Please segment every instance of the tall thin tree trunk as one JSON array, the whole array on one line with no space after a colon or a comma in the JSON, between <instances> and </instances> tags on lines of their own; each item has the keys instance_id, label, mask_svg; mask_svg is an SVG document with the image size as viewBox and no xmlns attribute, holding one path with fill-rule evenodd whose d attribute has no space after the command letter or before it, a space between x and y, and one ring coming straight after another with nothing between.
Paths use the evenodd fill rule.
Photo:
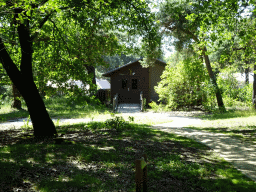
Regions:
<instances>
[{"instance_id":1,"label":"tall thin tree trunk","mask_svg":"<svg viewBox=\"0 0 256 192\"><path fill-rule=\"evenodd\" d=\"M249 83L249 72L250 68L248 66L245 70L245 84L248 85Z\"/></svg>"},{"instance_id":2,"label":"tall thin tree trunk","mask_svg":"<svg viewBox=\"0 0 256 192\"><path fill-rule=\"evenodd\" d=\"M245 67L246 65L245 72L245 83L246 85L249 84L249 69L250 71L249 63L248 54L245 49L245 58L246 56L245 61L245 65L246 63Z\"/></svg>"},{"instance_id":3,"label":"tall thin tree trunk","mask_svg":"<svg viewBox=\"0 0 256 192\"><path fill-rule=\"evenodd\" d=\"M205 62L207 69L209 75L213 85L214 85L215 89L215 92L217 100L218 106L221 112L222 111L226 111L223 101L221 93L219 88L217 84L216 78L212 70L212 67L211 67L209 58L207 54L206 55L207 50L205 46L203 49L203 54L205 61Z\"/></svg>"},{"instance_id":4,"label":"tall thin tree trunk","mask_svg":"<svg viewBox=\"0 0 256 192\"><path fill-rule=\"evenodd\" d=\"M253 106L256 110L256 73L254 72L253 81L253 87L252 102ZM255 71L256 70L256 64L254 64L254 70Z\"/></svg>"},{"instance_id":5,"label":"tall thin tree trunk","mask_svg":"<svg viewBox=\"0 0 256 192\"><path fill-rule=\"evenodd\" d=\"M12 108L21 109L21 99L20 101L21 95L17 88L14 84L12 84L12 88L13 98Z\"/></svg>"},{"instance_id":6,"label":"tall thin tree trunk","mask_svg":"<svg viewBox=\"0 0 256 192\"><path fill-rule=\"evenodd\" d=\"M92 76L92 81L93 85L97 86L96 85L96 79L95 68L96 67L85 64L85 66L89 75ZM97 93L95 92L94 94L93 90L94 92L94 88L92 87L91 86L89 91L91 95L95 95Z\"/></svg>"}]
</instances>

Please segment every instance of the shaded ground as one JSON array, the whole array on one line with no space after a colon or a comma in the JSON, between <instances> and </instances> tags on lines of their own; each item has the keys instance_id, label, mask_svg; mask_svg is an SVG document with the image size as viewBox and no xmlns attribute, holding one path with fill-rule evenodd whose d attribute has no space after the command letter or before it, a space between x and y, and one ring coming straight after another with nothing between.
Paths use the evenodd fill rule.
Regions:
<instances>
[{"instance_id":1,"label":"shaded ground","mask_svg":"<svg viewBox=\"0 0 256 192\"><path fill-rule=\"evenodd\" d=\"M1 154L0 152L0 191L37 191L41 190L48 191L87 191L134 191L135 187L134 168L134 163L135 159L141 158L142 154L146 153L148 157L148 187L149 191L237 191L255 191L256 186L246 180L242 181L239 179L244 178L240 173L233 170L231 165L216 158L212 157L212 150L208 147L199 144L191 140L163 132L149 129L149 127L135 125L120 132L113 129L104 128L101 123L90 123L92 124L71 125L57 128L63 140L61 144L56 144L55 140L37 141L31 137L32 132L28 130L25 132L19 129L11 130L2 130L0 133ZM228 171L233 174L223 176L219 176L219 170ZM237 182L233 182L234 178Z\"/></svg>"}]
</instances>

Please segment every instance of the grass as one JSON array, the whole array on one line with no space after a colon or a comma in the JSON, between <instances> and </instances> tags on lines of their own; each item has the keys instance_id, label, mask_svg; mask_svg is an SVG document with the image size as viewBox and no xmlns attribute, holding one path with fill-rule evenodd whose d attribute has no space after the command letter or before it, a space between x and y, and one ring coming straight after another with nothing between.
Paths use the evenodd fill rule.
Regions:
<instances>
[{"instance_id":1,"label":"grass","mask_svg":"<svg viewBox=\"0 0 256 192\"><path fill-rule=\"evenodd\" d=\"M109 109L101 105L93 104L89 104L79 105L78 103L72 102L67 102L67 98L63 97L53 97L55 98L44 99L44 102L48 112L52 119L53 118L88 118L92 119L99 118L104 118L105 115L107 119L110 117L110 113ZM11 108L11 101L7 101L0 109L0 122L4 122L9 120L13 120L19 118L27 118L29 114L27 110L27 108L23 100L22 105L23 110L19 110Z\"/></svg>"},{"instance_id":2,"label":"grass","mask_svg":"<svg viewBox=\"0 0 256 192\"><path fill-rule=\"evenodd\" d=\"M101 191L135 191L135 159L141 158L142 154L147 154L148 160L148 191L256 191L256 184L238 171L230 164L212 153L211 149L192 140L182 137L152 129L147 125L130 123L123 124L122 129L116 129L107 126L104 122L92 122L85 124L64 125L56 127L63 140L61 144L57 144L54 140L37 141L32 138L32 130L28 129L25 132L17 129L4 131L1 131L0 138L0 182L1 190L6 191L11 191L19 189L26 191L42 191L46 192L61 191Z\"/></svg>"},{"instance_id":3,"label":"grass","mask_svg":"<svg viewBox=\"0 0 256 192\"><path fill-rule=\"evenodd\" d=\"M77 104L74 102L67 102L67 98L63 97L52 97L54 98L45 99L44 101L48 112L51 118L60 119L65 119L72 118L76 119L81 118L85 118L93 121L97 120L104 121L114 116L123 116L125 120L128 120L131 115L121 114L112 113L112 109L110 109L104 106L95 104L84 104L86 105ZM0 123L19 118L28 118L29 114L26 107L24 102L22 102L22 108L25 110L19 110L11 108L11 102L6 102L0 110ZM169 118L165 116L161 116L157 118L149 118L142 116L138 117L133 115L134 119L134 123L141 124L147 124L151 125L156 124L171 122Z\"/></svg>"},{"instance_id":4,"label":"grass","mask_svg":"<svg viewBox=\"0 0 256 192\"><path fill-rule=\"evenodd\" d=\"M135 116L133 123L127 124L120 118L120 114L114 114L105 107L94 105L79 105L72 102L67 103L66 98L52 98L44 101L51 117L56 118L88 118L92 120L101 120L101 122L82 123L74 125L57 123L57 130L61 137L59 145L56 140L38 141L32 137L32 130L25 121L23 128L1 131L0 138L0 191L11 191L15 190L32 191L71 191L135 191L135 168L134 161L146 153L148 157L148 191L255 191L256 184L238 171L230 164L212 153L211 149L192 140L150 128L150 125L171 122L168 118L161 116L153 119ZM255 129L254 111L230 111L223 114L216 113L200 116L203 120L204 126L192 128L225 133L224 126L226 126L226 133L237 136L241 134L235 131ZM22 117L28 117L28 113L24 114L19 111L14 111L6 104L0 111L0 121ZM116 119L109 122L108 127L103 121L112 117ZM123 118L127 121L132 118L124 114ZM113 127L122 127L116 129Z\"/></svg>"},{"instance_id":5,"label":"grass","mask_svg":"<svg viewBox=\"0 0 256 192\"><path fill-rule=\"evenodd\" d=\"M52 98L46 99L44 100L46 107L49 113L52 118L89 118L93 119L97 117L97 118L101 116L108 115L110 116L110 112L108 108L102 105L96 104L87 104L85 101L82 105L74 101L68 101L67 103L67 98L63 97L54 97L56 98Z\"/></svg>"},{"instance_id":6,"label":"grass","mask_svg":"<svg viewBox=\"0 0 256 192\"><path fill-rule=\"evenodd\" d=\"M23 118L28 117L29 114L26 107L24 103L22 105L23 110L22 108L22 110L18 110L18 109L11 108L11 104L13 104L9 101L6 101L3 106L0 106L0 123L3 122L7 121L8 120L13 120L19 118Z\"/></svg>"},{"instance_id":7,"label":"grass","mask_svg":"<svg viewBox=\"0 0 256 192\"><path fill-rule=\"evenodd\" d=\"M203 119L203 120L201 124L189 128L206 131L217 133L221 133L230 135L231 136L235 137L244 141L250 142L255 144L256 142L256 111L254 110L231 110L225 113L215 113L202 116L199 117Z\"/></svg>"}]
</instances>

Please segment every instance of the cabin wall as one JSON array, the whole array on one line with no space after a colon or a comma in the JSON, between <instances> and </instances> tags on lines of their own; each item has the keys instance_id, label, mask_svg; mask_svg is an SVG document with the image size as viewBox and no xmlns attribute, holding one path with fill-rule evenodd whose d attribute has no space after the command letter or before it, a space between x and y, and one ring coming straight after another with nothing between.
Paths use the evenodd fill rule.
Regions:
<instances>
[{"instance_id":1,"label":"cabin wall","mask_svg":"<svg viewBox=\"0 0 256 192\"><path fill-rule=\"evenodd\" d=\"M165 68L165 66L160 64L154 63L156 64L152 67L151 65L149 68L149 95L150 101L153 101L158 102L159 98L159 96L156 92L154 88L154 87L158 85L158 82L162 81L161 80L161 76Z\"/></svg>"},{"instance_id":2,"label":"cabin wall","mask_svg":"<svg viewBox=\"0 0 256 192\"><path fill-rule=\"evenodd\" d=\"M143 91L143 97L146 98L147 102L149 101L149 69L147 68L142 68L142 67L139 62L137 62L133 64L123 68L119 70L114 72L111 76L111 95L112 101L113 103L113 98L116 94L117 93L121 94L123 90L122 87L122 79L131 79L133 78L138 79L138 86L137 91L139 92ZM136 98L138 97L136 94Z\"/></svg>"}]
</instances>

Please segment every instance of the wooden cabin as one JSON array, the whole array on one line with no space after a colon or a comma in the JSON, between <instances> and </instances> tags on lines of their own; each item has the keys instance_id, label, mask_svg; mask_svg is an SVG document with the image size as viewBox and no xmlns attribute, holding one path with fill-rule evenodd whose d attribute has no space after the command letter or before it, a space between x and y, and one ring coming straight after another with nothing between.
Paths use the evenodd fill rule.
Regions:
<instances>
[{"instance_id":1,"label":"wooden cabin","mask_svg":"<svg viewBox=\"0 0 256 192\"><path fill-rule=\"evenodd\" d=\"M113 97L118 93L118 97L119 103L140 103L140 93L143 92L143 98L146 98L146 103L153 101L157 102L159 98L158 94L155 92L154 88L161 79L160 77L165 69L166 63L160 60L156 60L154 66L146 67L148 68L143 68L139 61L142 59L137 60L103 74L106 77L110 77L111 93L111 101L113 101Z\"/></svg>"}]
</instances>

